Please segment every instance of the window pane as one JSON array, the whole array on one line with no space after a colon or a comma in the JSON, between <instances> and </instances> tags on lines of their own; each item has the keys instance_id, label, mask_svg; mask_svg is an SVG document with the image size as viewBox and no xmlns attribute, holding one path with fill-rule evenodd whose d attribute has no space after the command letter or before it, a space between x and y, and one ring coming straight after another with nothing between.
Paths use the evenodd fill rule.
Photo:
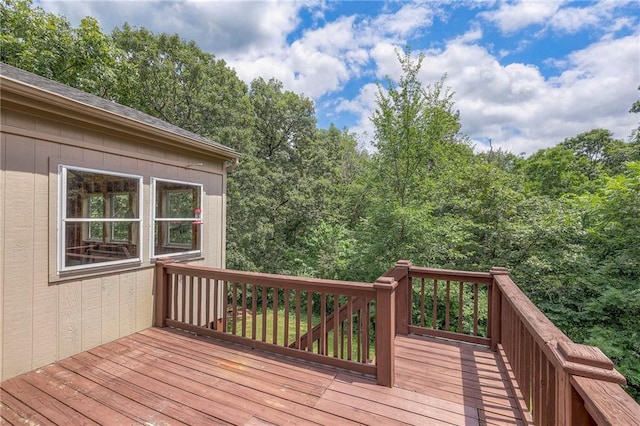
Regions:
<instances>
[{"instance_id":1,"label":"window pane","mask_svg":"<svg viewBox=\"0 0 640 426\"><path fill-rule=\"evenodd\" d=\"M110 262L129 259L135 259L139 258L137 241L140 224L137 220L136 222L69 222L65 223L64 267L69 267L87 264ZM87 234L90 229L97 228L104 229L105 225L111 225L118 230L122 239L119 241L114 238L110 240L102 239L89 239Z\"/></svg>"},{"instance_id":2,"label":"window pane","mask_svg":"<svg viewBox=\"0 0 640 426\"><path fill-rule=\"evenodd\" d=\"M200 233L197 225L192 223L192 221L156 221L154 229L154 251L155 255L159 255L199 250L199 243Z\"/></svg>"},{"instance_id":3,"label":"window pane","mask_svg":"<svg viewBox=\"0 0 640 426\"><path fill-rule=\"evenodd\" d=\"M62 237L60 262L63 269L94 264L122 262L140 259L140 239L141 233L140 204L141 178L134 176L128 176L62 167L63 179L62 195L66 208L60 224Z\"/></svg>"},{"instance_id":4,"label":"window pane","mask_svg":"<svg viewBox=\"0 0 640 426\"><path fill-rule=\"evenodd\" d=\"M131 218L135 217L131 203L132 197L126 193L121 194L112 194L110 198L111 210L111 217L118 218Z\"/></svg>"},{"instance_id":5,"label":"window pane","mask_svg":"<svg viewBox=\"0 0 640 426\"><path fill-rule=\"evenodd\" d=\"M155 193L156 199L156 218L195 218L195 210L200 208L200 187L195 185L160 181L156 181L156 189Z\"/></svg>"},{"instance_id":6,"label":"window pane","mask_svg":"<svg viewBox=\"0 0 640 426\"><path fill-rule=\"evenodd\" d=\"M90 240L103 240L105 237L104 229L105 225L105 222L90 222L87 224L88 228L88 232L87 239Z\"/></svg>"},{"instance_id":7,"label":"window pane","mask_svg":"<svg viewBox=\"0 0 640 426\"><path fill-rule=\"evenodd\" d=\"M132 218L139 218L139 213L137 203L139 180L135 178L68 169L67 174L66 197L66 218L107 218L111 217Z\"/></svg>"},{"instance_id":8,"label":"window pane","mask_svg":"<svg viewBox=\"0 0 640 426\"><path fill-rule=\"evenodd\" d=\"M125 241L129 242L131 240L132 232L132 227L131 229L132 222L111 222L111 241Z\"/></svg>"}]
</instances>

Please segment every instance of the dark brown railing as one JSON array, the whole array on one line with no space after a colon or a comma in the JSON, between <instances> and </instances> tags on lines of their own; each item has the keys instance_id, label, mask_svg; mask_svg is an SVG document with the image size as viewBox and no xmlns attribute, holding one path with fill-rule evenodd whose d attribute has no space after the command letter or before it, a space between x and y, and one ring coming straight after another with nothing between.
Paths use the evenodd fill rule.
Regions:
<instances>
[{"instance_id":1,"label":"dark brown railing","mask_svg":"<svg viewBox=\"0 0 640 426\"><path fill-rule=\"evenodd\" d=\"M414 333L488 345L497 353L510 377L510 383L525 421L537 425L640 425L640 407L619 385L625 383L624 377L614 369L613 364L598 348L574 343L551 322L522 292L511 279L508 270L494 267L489 273L444 270L412 266L409 261L399 261L386 275L398 281L397 296L397 334Z\"/></svg>"},{"instance_id":2,"label":"dark brown railing","mask_svg":"<svg viewBox=\"0 0 640 426\"><path fill-rule=\"evenodd\" d=\"M419 334L490 346L502 362L525 423L539 425L639 425L640 407L620 386L626 379L613 368L613 364L598 348L574 343L565 335L520 291L505 268L494 268L488 273L446 270L413 266L409 261L400 261L373 284L314 279L216 269L159 261L156 267L156 326L171 326L290 356L319 362L375 376L379 384L391 387L394 383L394 335Z\"/></svg>"},{"instance_id":3,"label":"dark brown railing","mask_svg":"<svg viewBox=\"0 0 640 426\"><path fill-rule=\"evenodd\" d=\"M155 326L170 326L294 357L318 362L376 376L379 384L393 386L393 352L395 315L393 311L396 282L384 276L373 284L304 278L209 268L159 261L156 266L157 294Z\"/></svg>"}]
</instances>

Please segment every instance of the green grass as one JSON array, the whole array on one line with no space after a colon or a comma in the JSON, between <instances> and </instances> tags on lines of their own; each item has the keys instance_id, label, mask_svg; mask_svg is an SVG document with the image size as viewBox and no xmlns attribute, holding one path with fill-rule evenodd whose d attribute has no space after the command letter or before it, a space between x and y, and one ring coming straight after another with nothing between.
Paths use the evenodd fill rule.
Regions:
<instances>
[{"instance_id":1,"label":"green grass","mask_svg":"<svg viewBox=\"0 0 640 426\"><path fill-rule=\"evenodd\" d=\"M275 343L280 346L285 346L284 331L287 320L283 309L279 309L277 317L277 339ZM268 308L265 328L266 332L264 341L268 343L274 343L273 338L274 321L273 320L273 310ZM288 317L289 324L287 340L287 345L292 344L296 338L296 318L295 313L290 313ZM255 339L262 342L263 322L263 314L258 312L255 316ZM246 321L246 327L244 330L244 336L248 338L252 338L253 324L253 318L249 310L247 310ZM334 345L335 333L331 329L327 334L327 356L334 356ZM238 312L236 323L236 330L235 335L239 336L243 336L243 322L242 314ZM306 333L308 328L306 312L300 319L300 338ZM352 360L357 360L357 346L356 335L353 336ZM228 315L226 331L233 334L233 318ZM320 315L313 313L312 320L312 326L320 323ZM375 352L375 348L372 342L369 349L369 359L373 359ZM343 341L343 345L346 350L348 343L348 339L345 334ZM318 353L318 342L315 342L313 352ZM338 357L342 358L341 353L341 345L338 345ZM306 339L301 342L303 346L306 344Z\"/></svg>"}]
</instances>

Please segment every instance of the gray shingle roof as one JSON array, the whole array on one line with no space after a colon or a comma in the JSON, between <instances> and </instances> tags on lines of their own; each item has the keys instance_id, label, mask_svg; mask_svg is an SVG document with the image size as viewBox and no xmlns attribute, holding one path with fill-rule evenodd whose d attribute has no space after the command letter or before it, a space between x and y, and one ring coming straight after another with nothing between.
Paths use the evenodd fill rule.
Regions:
<instances>
[{"instance_id":1,"label":"gray shingle roof","mask_svg":"<svg viewBox=\"0 0 640 426\"><path fill-rule=\"evenodd\" d=\"M240 156L236 151L226 146L194 133L137 110L85 92L26 71L4 63L0 63L0 74L5 78L11 79L86 105L106 111L133 120L146 124L153 127L215 147L228 152L230 156L234 157Z\"/></svg>"}]
</instances>

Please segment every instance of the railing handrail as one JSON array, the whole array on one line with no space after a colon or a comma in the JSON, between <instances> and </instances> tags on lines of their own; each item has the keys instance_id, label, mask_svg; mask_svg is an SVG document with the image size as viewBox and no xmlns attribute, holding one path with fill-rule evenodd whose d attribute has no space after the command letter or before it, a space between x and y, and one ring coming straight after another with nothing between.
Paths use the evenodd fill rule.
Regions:
<instances>
[{"instance_id":1,"label":"railing handrail","mask_svg":"<svg viewBox=\"0 0 640 426\"><path fill-rule=\"evenodd\" d=\"M618 371L614 369L612 361L598 350L594 352L593 347L576 344L539 310L517 286L508 275L495 275L495 283L510 303L535 341L543 350L549 359L555 366L569 371L575 375L593 378L625 385L626 379Z\"/></svg>"},{"instance_id":2,"label":"railing handrail","mask_svg":"<svg viewBox=\"0 0 640 426\"><path fill-rule=\"evenodd\" d=\"M476 283L491 285L494 277L490 274L492 273L482 272L452 270L415 266L411 265L409 269L411 275L418 278L424 277L427 278L432 278L441 280L460 281L470 281Z\"/></svg>"},{"instance_id":3,"label":"railing handrail","mask_svg":"<svg viewBox=\"0 0 640 426\"><path fill-rule=\"evenodd\" d=\"M575 343L567 336L548 318L543 314L512 280L507 270L503 268L494 268L491 273L494 277L494 298L492 302L492 309L498 325L497 337L494 334L495 350L502 354L513 367L513 362L522 363L522 359L515 362L503 348L500 327L504 328L513 326L502 322L511 320L502 316L505 308L504 303L508 304L541 352L542 360L532 355L527 356L529 364L519 369L532 371L541 368L538 363L548 361L556 372L552 375L554 383L526 383L532 379L526 379L524 383L519 383L517 377L513 377L519 387L531 387L520 400L530 411L533 407L533 416L525 416L534 424L550 421L557 425L587 424L592 423L610 425L614 424L637 425L640 417L640 406L624 390L620 385L626 383L624 376L614 368L613 363L599 348ZM535 395L531 389L544 385L554 398L553 419L542 420L544 415L536 405L548 395Z\"/></svg>"},{"instance_id":4,"label":"railing handrail","mask_svg":"<svg viewBox=\"0 0 640 426\"><path fill-rule=\"evenodd\" d=\"M341 294L359 296L367 296L371 297L375 295L376 291L373 283L357 282L290 276L275 274L241 271L228 269L214 268L192 265L177 263L165 263L165 267L166 271L176 273L187 272L200 278L204 278L224 280L239 283L252 283L269 286L277 286L284 289L311 289L315 291L330 293L333 291L339 290Z\"/></svg>"}]
</instances>

